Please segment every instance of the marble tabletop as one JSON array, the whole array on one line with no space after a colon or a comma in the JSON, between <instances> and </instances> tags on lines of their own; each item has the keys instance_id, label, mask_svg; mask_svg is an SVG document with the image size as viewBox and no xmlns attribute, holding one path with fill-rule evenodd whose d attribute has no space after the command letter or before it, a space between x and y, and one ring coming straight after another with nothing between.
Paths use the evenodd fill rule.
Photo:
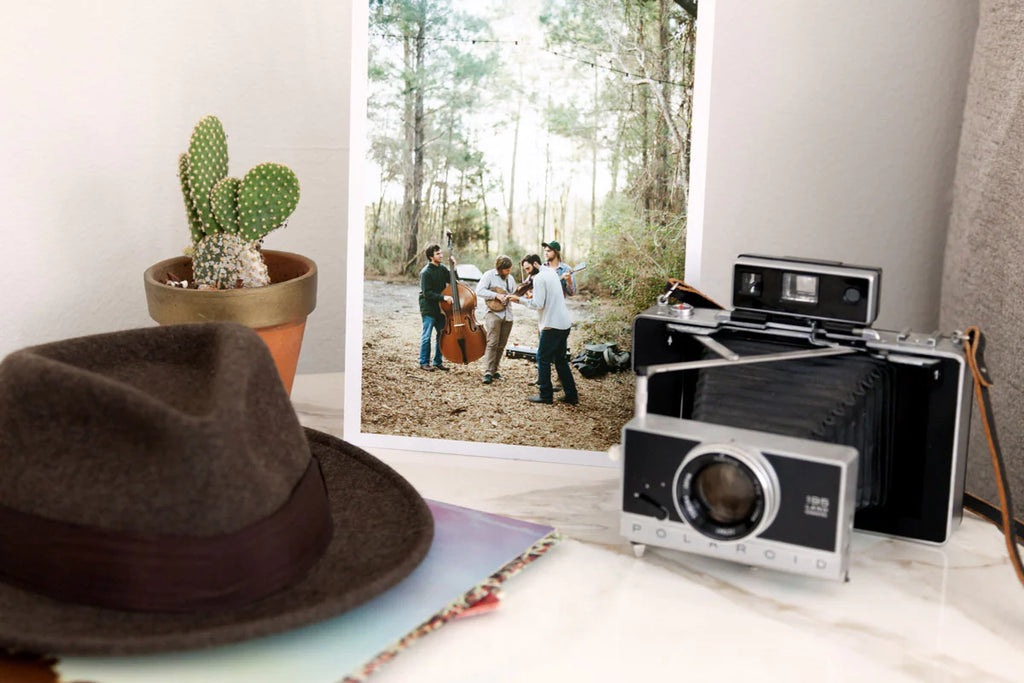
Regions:
<instances>
[{"instance_id":1,"label":"marble tabletop","mask_svg":"<svg viewBox=\"0 0 1024 683\"><path fill-rule=\"evenodd\" d=\"M422 639L370 677L373 683L408 681L612 681L675 678L682 680L891 681L1024 681L1024 590L1015 577L1002 536L995 527L968 514L950 542L938 547L855 533L848 582L840 583L785 574L652 547L639 559L618 532L618 469L371 448L374 453L406 477L425 497L556 526L566 540L506 584L503 605L493 613L456 621ZM342 374L298 376L292 399L303 424L341 436Z\"/></svg>"}]
</instances>

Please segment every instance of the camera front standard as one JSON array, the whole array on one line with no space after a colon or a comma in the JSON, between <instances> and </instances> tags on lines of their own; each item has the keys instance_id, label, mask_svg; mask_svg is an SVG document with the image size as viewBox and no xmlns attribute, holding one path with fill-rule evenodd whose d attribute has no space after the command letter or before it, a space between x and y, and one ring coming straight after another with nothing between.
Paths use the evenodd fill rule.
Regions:
<instances>
[{"instance_id":1,"label":"camera front standard","mask_svg":"<svg viewBox=\"0 0 1024 683\"><path fill-rule=\"evenodd\" d=\"M848 447L654 415L632 419L624 428L621 533L635 544L652 545L823 578L842 579L847 575L848 550L856 497L857 450Z\"/></svg>"}]
</instances>

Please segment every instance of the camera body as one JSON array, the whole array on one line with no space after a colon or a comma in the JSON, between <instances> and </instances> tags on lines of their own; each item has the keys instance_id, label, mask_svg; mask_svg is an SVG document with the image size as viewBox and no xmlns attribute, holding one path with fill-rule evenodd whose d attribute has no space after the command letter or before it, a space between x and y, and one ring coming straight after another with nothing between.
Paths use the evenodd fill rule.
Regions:
<instances>
[{"instance_id":1,"label":"camera body","mask_svg":"<svg viewBox=\"0 0 1024 683\"><path fill-rule=\"evenodd\" d=\"M970 381L961 337L871 329L878 312L881 270L828 262L743 255L734 266L732 311L677 303L667 296L635 318L633 326L633 368L637 378L635 417L623 427L621 534L636 544L661 546L826 578L841 578L846 575L849 539L853 529L932 544L944 544L960 522L970 416Z\"/></svg>"},{"instance_id":2,"label":"camera body","mask_svg":"<svg viewBox=\"0 0 1024 683\"><path fill-rule=\"evenodd\" d=\"M624 463L622 533L637 544L662 546L754 565L825 578L840 579L846 575L856 488L849 483L857 478L857 452L854 448L656 415L633 419L623 433Z\"/></svg>"}]
</instances>

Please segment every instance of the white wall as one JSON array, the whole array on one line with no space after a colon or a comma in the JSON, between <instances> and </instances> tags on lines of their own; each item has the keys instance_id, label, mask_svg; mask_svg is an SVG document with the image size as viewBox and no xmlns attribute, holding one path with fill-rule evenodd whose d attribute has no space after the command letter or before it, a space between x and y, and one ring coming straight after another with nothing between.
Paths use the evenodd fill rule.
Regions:
<instances>
[{"instance_id":1,"label":"white wall","mask_svg":"<svg viewBox=\"0 0 1024 683\"><path fill-rule=\"evenodd\" d=\"M731 303L732 263L738 253L803 256L883 267L879 327L931 331L937 327L941 269L969 65L978 18L977 0L701 0L699 13L686 279L725 305Z\"/></svg>"},{"instance_id":2,"label":"white wall","mask_svg":"<svg viewBox=\"0 0 1024 683\"><path fill-rule=\"evenodd\" d=\"M351 3L316 0L38 0L30 3L7 3L0 26L0 244L4 258L0 280L0 357L22 346L82 334L149 325L141 273L153 262L179 254L189 239L176 168L178 154L185 150L193 124L206 113L219 115L229 136L230 172L238 176L260 161L276 161L291 166L300 178L301 199L288 227L267 237L266 248L300 252L314 258L320 270L318 306L309 319L299 372L338 370L343 367L345 240L347 201Z\"/></svg>"}]
</instances>

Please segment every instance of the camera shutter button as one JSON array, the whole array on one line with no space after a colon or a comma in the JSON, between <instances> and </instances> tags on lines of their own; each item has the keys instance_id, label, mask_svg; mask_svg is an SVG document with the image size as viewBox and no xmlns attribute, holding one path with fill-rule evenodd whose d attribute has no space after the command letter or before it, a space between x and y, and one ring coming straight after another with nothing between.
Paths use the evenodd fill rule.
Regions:
<instances>
[{"instance_id":1,"label":"camera shutter button","mask_svg":"<svg viewBox=\"0 0 1024 683\"><path fill-rule=\"evenodd\" d=\"M681 303L673 306L672 311L676 316L684 318L689 318L693 316L694 306L687 303Z\"/></svg>"}]
</instances>

